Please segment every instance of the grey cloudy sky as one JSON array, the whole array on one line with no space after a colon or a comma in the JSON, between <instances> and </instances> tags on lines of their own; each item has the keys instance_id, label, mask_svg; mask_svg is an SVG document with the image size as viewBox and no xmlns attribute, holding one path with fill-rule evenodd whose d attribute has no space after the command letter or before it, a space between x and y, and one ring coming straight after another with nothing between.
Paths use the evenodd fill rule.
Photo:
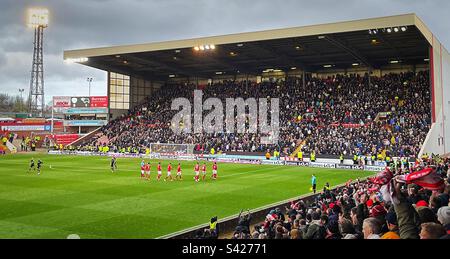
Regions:
<instances>
[{"instance_id":1,"label":"grey cloudy sky","mask_svg":"<svg viewBox=\"0 0 450 259\"><path fill-rule=\"evenodd\" d=\"M399 0L395 1L381 0L347 0L335 1L317 0L311 1L289 0L278 1L272 0L89 0L28 0L0 0L0 93L17 94L20 87L29 90L29 85L33 45L33 31L25 25L25 10L31 6L47 7L51 12L49 28L45 30L45 42L44 51L46 103L55 95L88 95L86 77L94 77L92 95L106 95L106 72L76 64L68 65L63 63L63 50L126 44L130 44L208 36L289 27L409 13L417 13L443 44L450 48L450 0Z\"/></svg>"}]
</instances>

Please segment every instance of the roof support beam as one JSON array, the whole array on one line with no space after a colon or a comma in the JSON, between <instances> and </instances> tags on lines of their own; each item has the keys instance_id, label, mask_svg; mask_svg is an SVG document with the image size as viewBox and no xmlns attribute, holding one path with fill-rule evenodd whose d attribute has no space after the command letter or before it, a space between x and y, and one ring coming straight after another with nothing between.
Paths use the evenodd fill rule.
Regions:
<instances>
[{"instance_id":1,"label":"roof support beam","mask_svg":"<svg viewBox=\"0 0 450 259\"><path fill-rule=\"evenodd\" d=\"M136 75L145 78L150 78L155 75L152 74L146 74L139 72L135 72L131 73L125 69L122 68L118 66L111 66L113 65L108 66L103 64L104 63L93 61L89 61L88 65L91 67L93 67L109 72L115 72L121 74L128 75L133 76L131 75Z\"/></svg>"},{"instance_id":2,"label":"roof support beam","mask_svg":"<svg viewBox=\"0 0 450 259\"><path fill-rule=\"evenodd\" d=\"M227 70L235 72L240 71L240 73L252 73L252 72L243 66L239 66L238 64L235 64L209 56L205 55L203 58L208 61L211 61L215 63L219 64L219 65L227 68Z\"/></svg>"},{"instance_id":3,"label":"roof support beam","mask_svg":"<svg viewBox=\"0 0 450 259\"><path fill-rule=\"evenodd\" d=\"M151 65L165 70L172 71L173 71L173 73L185 76L192 75L190 76L195 76L203 78L205 77L206 78L207 76L197 71L185 69L181 70L172 66L153 60L146 59L138 57L133 54L127 54L126 56L128 60L136 62L142 65ZM152 70L146 69L141 69L144 71L150 71ZM159 75L162 76L164 75Z\"/></svg>"},{"instance_id":4,"label":"roof support beam","mask_svg":"<svg viewBox=\"0 0 450 259\"><path fill-rule=\"evenodd\" d=\"M308 66L301 62L295 59L284 54L282 54L276 51L273 47L267 46L262 46L258 44L251 43L251 46L255 48L256 49L266 52L268 52L277 57L273 59L274 61L279 60L283 63L284 63L286 68L295 67L299 67L303 70L311 70Z\"/></svg>"},{"instance_id":5,"label":"roof support beam","mask_svg":"<svg viewBox=\"0 0 450 259\"><path fill-rule=\"evenodd\" d=\"M382 36L381 33L378 33L374 36L378 39L383 43L385 44L392 49L397 53L397 60L400 60L400 58L402 55L399 49L395 47L391 44L390 44L388 40L384 39L386 38Z\"/></svg>"},{"instance_id":6,"label":"roof support beam","mask_svg":"<svg viewBox=\"0 0 450 259\"><path fill-rule=\"evenodd\" d=\"M358 51L352 47L344 43L340 40L332 36L328 35L322 37L327 40L327 41L340 48L347 52L361 63L365 65L370 68L376 68L376 66L371 62L363 55Z\"/></svg>"}]
</instances>

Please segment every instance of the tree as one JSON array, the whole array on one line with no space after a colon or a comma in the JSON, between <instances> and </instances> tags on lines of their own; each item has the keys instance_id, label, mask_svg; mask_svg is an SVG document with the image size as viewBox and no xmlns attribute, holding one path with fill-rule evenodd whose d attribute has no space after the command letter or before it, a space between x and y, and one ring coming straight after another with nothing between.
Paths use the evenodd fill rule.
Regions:
<instances>
[{"instance_id":1,"label":"tree","mask_svg":"<svg viewBox=\"0 0 450 259\"><path fill-rule=\"evenodd\" d=\"M28 101L24 102L19 95L11 96L7 94L0 93L0 112L23 112L27 110L28 105Z\"/></svg>"}]
</instances>

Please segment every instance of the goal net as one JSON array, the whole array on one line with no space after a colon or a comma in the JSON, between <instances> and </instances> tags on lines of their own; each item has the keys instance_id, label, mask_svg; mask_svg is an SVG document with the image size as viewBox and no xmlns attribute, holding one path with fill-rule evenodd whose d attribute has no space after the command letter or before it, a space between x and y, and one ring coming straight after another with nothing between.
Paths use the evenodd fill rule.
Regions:
<instances>
[{"instance_id":1,"label":"goal net","mask_svg":"<svg viewBox=\"0 0 450 259\"><path fill-rule=\"evenodd\" d=\"M194 149L194 145L186 144L177 144L157 143L151 143L150 146L150 152L153 153L157 153L161 154L161 153L182 154L193 154Z\"/></svg>"}]
</instances>

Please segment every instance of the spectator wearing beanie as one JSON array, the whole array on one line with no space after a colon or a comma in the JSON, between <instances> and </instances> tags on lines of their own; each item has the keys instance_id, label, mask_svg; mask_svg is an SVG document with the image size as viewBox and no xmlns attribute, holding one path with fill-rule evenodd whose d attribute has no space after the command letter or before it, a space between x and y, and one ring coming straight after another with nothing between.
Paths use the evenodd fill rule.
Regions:
<instances>
[{"instance_id":1,"label":"spectator wearing beanie","mask_svg":"<svg viewBox=\"0 0 450 259\"><path fill-rule=\"evenodd\" d=\"M446 235L443 237L441 238L446 239L450 239L450 207L448 206L444 206L446 207L441 207L438 211L437 216L438 220L444 227L446 231Z\"/></svg>"},{"instance_id":2,"label":"spectator wearing beanie","mask_svg":"<svg viewBox=\"0 0 450 259\"><path fill-rule=\"evenodd\" d=\"M427 207L429 206L427 202L424 200L418 200L420 201L416 202L416 209L422 207Z\"/></svg>"},{"instance_id":3,"label":"spectator wearing beanie","mask_svg":"<svg viewBox=\"0 0 450 259\"><path fill-rule=\"evenodd\" d=\"M376 205L371 209L371 213L370 216L376 218L381 222L384 222L385 216L387 212L386 211L382 205Z\"/></svg>"},{"instance_id":4,"label":"spectator wearing beanie","mask_svg":"<svg viewBox=\"0 0 450 259\"><path fill-rule=\"evenodd\" d=\"M395 212L388 212L385 217L387 226L389 230L389 231L384 234L381 238L382 239L400 239L400 237L398 231L397 214L396 216Z\"/></svg>"}]
</instances>

